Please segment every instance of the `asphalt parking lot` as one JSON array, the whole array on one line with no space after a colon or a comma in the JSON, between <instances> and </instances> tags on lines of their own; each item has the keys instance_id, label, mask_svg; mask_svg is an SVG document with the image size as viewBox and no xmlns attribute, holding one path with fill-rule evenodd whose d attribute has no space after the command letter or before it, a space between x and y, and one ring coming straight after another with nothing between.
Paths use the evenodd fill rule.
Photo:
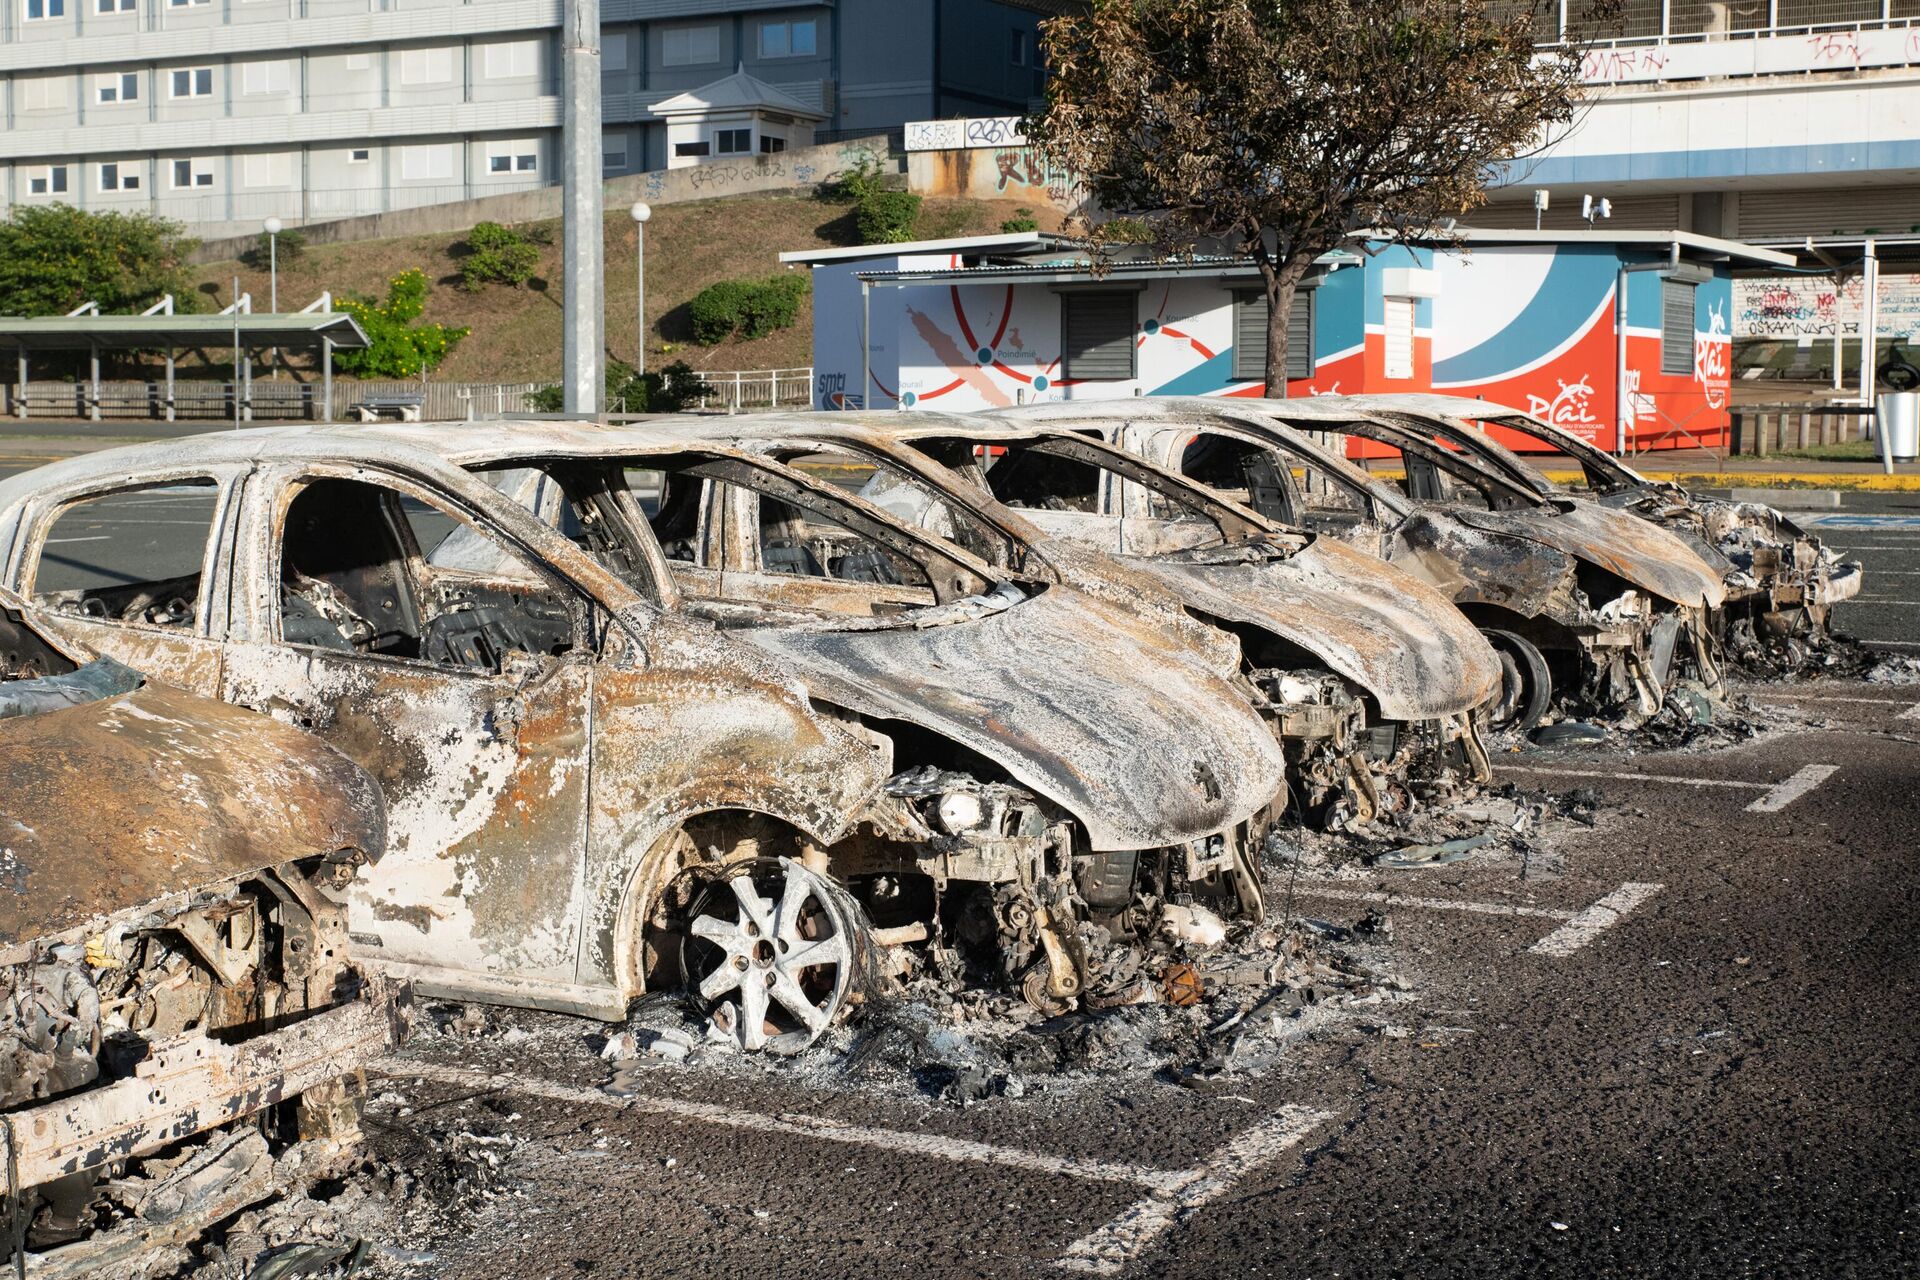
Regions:
<instances>
[{"instance_id":1,"label":"asphalt parking lot","mask_svg":"<svg viewBox=\"0 0 1920 1280\"><path fill-rule=\"evenodd\" d=\"M1740 688L1772 717L1765 734L1731 747L1658 753L1610 747L1503 755L1503 776L1541 794L1593 791L1601 822L1558 839L1540 860L1477 858L1420 870L1331 869L1274 877L1268 897L1300 914L1349 923L1375 908L1391 917L1394 962L1414 998L1305 1027L1272 1070L1220 1077L1203 1089L1124 1069L960 1107L909 1087L858 1088L807 1067L703 1071L664 1061L641 1072L629 1097L609 1093L597 1047L608 1028L569 1018L515 1014L473 1039L423 1035L389 1066L367 1128L375 1153L413 1158L447 1116L470 1116L490 1134L494 1191L465 1212L400 1234L378 1268L448 1277L782 1275L1063 1276L1903 1275L1920 1273L1920 1112L1911 1095L1920 1074L1920 865L1920 686L1820 679ZM1836 625L1884 654L1920 659L1920 494L1861 497L1808 523L1867 568L1863 597L1841 608ZM164 564L188 555L205 522L202 495L180 492L116 505L58 547L67 572L98 572L108 545L140 544Z\"/></svg>"}]
</instances>

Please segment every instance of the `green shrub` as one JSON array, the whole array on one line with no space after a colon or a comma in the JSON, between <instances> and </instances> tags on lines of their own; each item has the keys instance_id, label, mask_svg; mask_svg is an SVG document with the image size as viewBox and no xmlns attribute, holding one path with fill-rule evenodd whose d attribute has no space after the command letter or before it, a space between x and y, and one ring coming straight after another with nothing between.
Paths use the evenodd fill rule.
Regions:
<instances>
[{"instance_id":1,"label":"green shrub","mask_svg":"<svg viewBox=\"0 0 1920 1280\"><path fill-rule=\"evenodd\" d=\"M674 362L657 371L639 374L620 361L610 361L607 368L603 409L608 412L635 413L675 413L694 405L707 389L699 374L683 361ZM564 393L561 385L553 384L536 389L525 396L529 411L540 413L559 413L564 411Z\"/></svg>"},{"instance_id":2,"label":"green shrub","mask_svg":"<svg viewBox=\"0 0 1920 1280\"><path fill-rule=\"evenodd\" d=\"M428 288L427 277L415 267L390 278L388 296L384 301L365 296L343 299L341 309L354 317L371 342L366 349L345 349L335 352L335 366L350 376L368 378L421 378L442 362L454 346L471 332L468 328L431 324L413 325L423 312Z\"/></svg>"},{"instance_id":3,"label":"green shrub","mask_svg":"<svg viewBox=\"0 0 1920 1280\"><path fill-rule=\"evenodd\" d=\"M256 245L241 255L241 261L251 269L265 272L276 265L284 269L297 269L304 261L308 244L305 234L296 228L280 231L277 237L277 247L269 246L270 237L263 234Z\"/></svg>"},{"instance_id":4,"label":"green shrub","mask_svg":"<svg viewBox=\"0 0 1920 1280\"><path fill-rule=\"evenodd\" d=\"M461 262L462 287L471 292L478 292L491 282L518 288L530 279L539 261L539 249L523 232L491 221L483 221L473 227L466 240L466 253Z\"/></svg>"},{"instance_id":5,"label":"green shrub","mask_svg":"<svg viewBox=\"0 0 1920 1280\"><path fill-rule=\"evenodd\" d=\"M696 295L689 308L695 340L703 345L716 345L737 333L745 339L758 338L793 325L799 305L809 289L808 276L798 273L780 273L761 280L715 282Z\"/></svg>"},{"instance_id":6,"label":"green shrub","mask_svg":"<svg viewBox=\"0 0 1920 1280\"><path fill-rule=\"evenodd\" d=\"M860 200L855 211L856 227L862 244L873 245L905 242L912 240L922 201L920 195L899 191L876 191Z\"/></svg>"},{"instance_id":7,"label":"green shrub","mask_svg":"<svg viewBox=\"0 0 1920 1280\"><path fill-rule=\"evenodd\" d=\"M202 304L185 269L186 256L197 242L184 237L178 223L144 213L88 212L62 203L41 206L17 205L0 222L0 316L59 316L88 301L97 302L103 314L139 312L171 292L178 311L193 311Z\"/></svg>"},{"instance_id":8,"label":"green shrub","mask_svg":"<svg viewBox=\"0 0 1920 1280\"><path fill-rule=\"evenodd\" d=\"M1145 220L1135 217L1119 217L1108 220L1095 229L1096 238L1107 244L1152 244L1155 238L1153 227Z\"/></svg>"},{"instance_id":9,"label":"green shrub","mask_svg":"<svg viewBox=\"0 0 1920 1280\"><path fill-rule=\"evenodd\" d=\"M1000 225L1000 232L1007 234L1038 231L1039 224L1031 208L1017 206L1014 217L1004 220Z\"/></svg>"}]
</instances>

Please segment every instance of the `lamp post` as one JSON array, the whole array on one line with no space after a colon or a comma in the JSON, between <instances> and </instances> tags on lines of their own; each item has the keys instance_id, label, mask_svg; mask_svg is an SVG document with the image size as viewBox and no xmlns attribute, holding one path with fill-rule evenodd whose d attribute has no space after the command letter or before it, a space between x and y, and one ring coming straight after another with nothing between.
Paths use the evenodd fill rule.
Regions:
<instances>
[{"instance_id":1,"label":"lamp post","mask_svg":"<svg viewBox=\"0 0 1920 1280\"><path fill-rule=\"evenodd\" d=\"M646 371L645 338L644 268L644 228L651 215L651 207L642 201L633 203L630 212L636 226L636 276L637 290L636 311L638 323L636 343L637 351L636 372L643 375Z\"/></svg>"},{"instance_id":2,"label":"lamp post","mask_svg":"<svg viewBox=\"0 0 1920 1280\"><path fill-rule=\"evenodd\" d=\"M264 221L263 228L269 239L270 259L270 313L278 314L277 297L277 237L283 226L281 220L276 217L269 217ZM269 352L269 362L276 380L279 374L277 346Z\"/></svg>"}]
</instances>

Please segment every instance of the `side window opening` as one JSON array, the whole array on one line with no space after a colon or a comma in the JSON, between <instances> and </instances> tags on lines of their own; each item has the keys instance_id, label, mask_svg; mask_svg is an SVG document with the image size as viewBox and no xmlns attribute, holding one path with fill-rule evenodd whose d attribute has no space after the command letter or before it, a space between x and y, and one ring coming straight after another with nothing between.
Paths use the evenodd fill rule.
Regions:
<instances>
[{"instance_id":1,"label":"side window opening","mask_svg":"<svg viewBox=\"0 0 1920 1280\"><path fill-rule=\"evenodd\" d=\"M1095 513L1099 511L1101 471L1089 463L1027 448L1015 448L996 461L988 458L985 479L991 493L1010 507Z\"/></svg>"},{"instance_id":2,"label":"side window opening","mask_svg":"<svg viewBox=\"0 0 1920 1280\"><path fill-rule=\"evenodd\" d=\"M281 638L288 644L422 662L498 673L507 654L560 655L573 649L577 630L571 602L505 542L451 510L378 485L324 477L304 483L288 508L281 539ZM465 550L460 568L430 564L430 553L444 553L450 544Z\"/></svg>"},{"instance_id":3,"label":"side window opening","mask_svg":"<svg viewBox=\"0 0 1920 1280\"><path fill-rule=\"evenodd\" d=\"M202 572L217 506L218 486L212 478L197 478L121 490L82 499L62 508L48 530L30 579L33 598L45 608L64 614L183 631L193 630L200 623Z\"/></svg>"},{"instance_id":4,"label":"side window opening","mask_svg":"<svg viewBox=\"0 0 1920 1280\"><path fill-rule=\"evenodd\" d=\"M919 566L846 527L772 497L762 494L758 501L761 568L764 572L890 586L904 586L931 590L932 584Z\"/></svg>"},{"instance_id":5,"label":"side window opening","mask_svg":"<svg viewBox=\"0 0 1920 1280\"><path fill-rule=\"evenodd\" d=\"M626 475L628 485L640 504L667 561L692 564L699 562L699 526L705 491L704 482L693 478L668 476L665 472L629 470Z\"/></svg>"},{"instance_id":6,"label":"side window opening","mask_svg":"<svg viewBox=\"0 0 1920 1280\"><path fill-rule=\"evenodd\" d=\"M1256 444L1213 433L1197 433L1182 454L1179 470L1185 475L1229 500L1248 506L1267 517L1285 522L1291 519L1291 505L1270 452Z\"/></svg>"}]
</instances>

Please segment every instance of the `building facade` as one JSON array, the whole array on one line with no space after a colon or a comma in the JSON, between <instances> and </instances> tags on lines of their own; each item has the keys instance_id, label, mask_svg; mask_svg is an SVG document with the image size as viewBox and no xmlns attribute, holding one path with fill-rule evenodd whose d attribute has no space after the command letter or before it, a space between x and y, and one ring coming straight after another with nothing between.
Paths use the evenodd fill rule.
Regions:
<instances>
[{"instance_id":1,"label":"building facade","mask_svg":"<svg viewBox=\"0 0 1920 1280\"><path fill-rule=\"evenodd\" d=\"M157 212L206 235L249 230L271 215L291 225L508 192L558 182L561 0L0 0L0 209L44 202ZM1036 26L1068 4L1054 0L828 0L783 4L757 0L602 0L603 160L608 175L668 167L674 147L705 148L715 160L786 146L788 125L802 122L820 140L896 131L910 118L1023 111L1040 90ZM759 110L750 129L734 119L674 117L675 143L657 106L722 82L741 72L804 110Z\"/></svg>"},{"instance_id":2,"label":"building facade","mask_svg":"<svg viewBox=\"0 0 1920 1280\"><path fill-rule=\"evenodd\" d=\"M1756 243L1799 243L1811 238L1920 235L1920 0L1625 0L1618 23L1584 51L1583 76L1590 87L1588 106L1570 128L1557 132L1540 154L1515 164L1490 206L1471 215L1474 225L1534 227L1533 192L1549 192L1543 227L1582 226L1582 195L1609 200L1612 226L1687 230ZM1569 5L1544 5L1538 37L1551 42Z\"/></svg>"},{"instance_id":3,"label":"building facade","mask_svg":"<svg viewBox=\"0 0 1920 1280\"><path fill-rule=\"evenodd\" d=\"M1289 324L1288 393L1296 395L1438 391L1481 398L1534 413L1609 449L1718 446L1729 428L1732 271L1790 263L1784 255L1686 232L1472 231L1456 247L1372 246L1323 258L1297 293ZM785 254L783 260L814 272L815 407L974 410L1047 400L1155 395L1260 395L1264 391L1266 302L1253 264L1230 258L1120 262L1096 279L1068 243L1037 235Z\"/></svg>"}]
</instances>

